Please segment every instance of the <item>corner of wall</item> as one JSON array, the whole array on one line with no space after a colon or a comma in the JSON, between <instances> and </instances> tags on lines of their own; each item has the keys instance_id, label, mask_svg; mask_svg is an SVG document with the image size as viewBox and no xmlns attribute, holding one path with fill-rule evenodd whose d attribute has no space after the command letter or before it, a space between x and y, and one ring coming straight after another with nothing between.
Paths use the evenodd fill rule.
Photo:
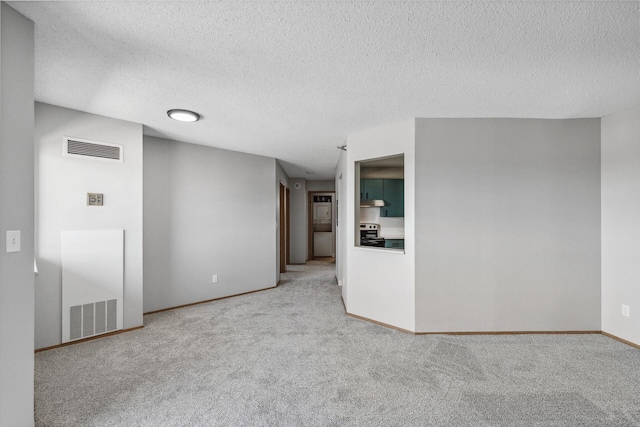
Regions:
<instances>
[{"instance_id":1,"label":"corner of wall","mask_svg":"<svg viewBox=\"0 0 640 427\"><path fill-rule=\"evenodd\" d=\"M35 103L35 124L36 174L38 179L35 184L38 200L35 218L37 236L36 252L40 273L36 280L36 347L41 348L60 344L62 335L61 317L62 313L60 303L62 296L61 232L75 230L125 230L123 329L133 328L143 324L143 150L142 125L43 103ZM122 145L124 162L120 163L111 163L98 159L66 157L62 155L62 145L64 136ZM89 191L104 193L104 206L97 207L86 206L86 195Z\"/></svg>"},{"instance_id":2,"label":"corner of wall","mask_svg":"<svg viewBox=\"0 0 640 427\"><path fill-rule=\"evenodd\" d=\"M34 100L33 86L34 76L34 24L2 1L0 7L0 202L0 234L2 243L0 255L0 426L28 426L34 423L34 263L34 151L33 140ZM4 243L7 230L20 230L21 251L6 253Z\"/></svg>"},{"instance_id":3,"label":"corner of wall","mask_svg":"<svg viewBox=\"0 0 640 427\"><path fill-rule=\"evenodd\" d=\"M637 165L640 164L640 104L603 117L600 122L601 126L601 301L601 323L602 331L636 345L640 345L640 266L637 261L640 256L640 183L640 170ZM629 309L628 316L623 315L623 305Z\"/></svg>"},{"instance_id":4,"label":"corner of wall","mask_svg":"<svg viewBox=\"0 0 640 427\"><path fill-rule=\"evenodd\" d=\"M153 311L220 298L272 287L277 284L277 201L278 195L277 162L271 158L171 140L145 140L144 192L145 254L144 259L145 281L144 288L145 312ZM217 282L212 283L212 275L217 275Z\"/></svg>"},{"instance_id":5,"label":"corner of wall","mask_svg":"<svg viewBox=\"0 0 640 427\"><path fill-rule=\"evenodd\" d=\"M341 209L346 209L346 256L348 260L347 278L347 308L349 313L403 329L412 331L415 327L415 235L414 222L410 215L405 214L405 253L396 253L388 251L356 247L355 241L359 219L359 196L355 195L358 178L354 162L405 154L405 212L414 212L415 148L415 118L397 123L379 127L348 136L346 158L346 200L341 205Z\"/></svg>"}]
</instances>

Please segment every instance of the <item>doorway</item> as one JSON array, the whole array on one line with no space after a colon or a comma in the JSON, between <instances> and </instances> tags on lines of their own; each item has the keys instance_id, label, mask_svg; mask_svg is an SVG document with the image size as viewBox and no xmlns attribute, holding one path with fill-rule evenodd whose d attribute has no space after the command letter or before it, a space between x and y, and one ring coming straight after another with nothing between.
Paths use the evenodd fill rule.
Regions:
<instances>
[{"instance_id":1,"label":"doorway","mask_svg":"<svg viewBox=\"0 0 640 427\"><path fill-rule=\"evenodd\" d=\"M308 260L335 258L336 214L335 195L335 191L308 191L308 216L307 220L308 226Z\"/></svg>"}]
</instances>

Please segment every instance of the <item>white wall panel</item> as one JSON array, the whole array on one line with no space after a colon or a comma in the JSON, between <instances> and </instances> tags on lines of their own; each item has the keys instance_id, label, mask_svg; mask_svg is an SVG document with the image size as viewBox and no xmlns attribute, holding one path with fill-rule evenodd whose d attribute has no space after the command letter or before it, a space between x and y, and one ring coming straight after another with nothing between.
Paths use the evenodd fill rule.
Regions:
<instances>
[{"instance_id":1,"label":"white wall panel","mask_svg":"<svg viewBox=\"0 0 640 427\"><path fill-rule=\"evenodd\" d=\"M346 233L346 257L348 264L346 275L346 306L349 313L361 316L411 331L415 331L415 218L414 214L415 152L415 119L381 127L349 136L347 140L346 165L346 195L341 201L340 209L346 209L347 215L342 231ZM357 177L355 173L355 162L365 160L404 154L405 180L405 252L395 252L388 250L354 246L354 239L359 230L360 215L359 198L355 188Z\"/></svg>"},{"instance_id":2,"label":"white wall panel","mask_svg":"<svg viewBox=\"0 0 640 427\"><path fill-rule=\"evenodd\" d=\"M62 343L123 328L123 296L124 274L124 230L89 230L85 231L63 231L61 239L62 289ZM70 334L70 308L97 303L109 305L112 300L116 300L115 329L109 327L111 314L108 309L103 312L102 324L108 325L100 330L94 326L100 324L97 313L93 314L90 318L85 315L82 319L82 334ZM85 324L87 319L96 322L90 328Z\"/></svg>"}]
</instances>

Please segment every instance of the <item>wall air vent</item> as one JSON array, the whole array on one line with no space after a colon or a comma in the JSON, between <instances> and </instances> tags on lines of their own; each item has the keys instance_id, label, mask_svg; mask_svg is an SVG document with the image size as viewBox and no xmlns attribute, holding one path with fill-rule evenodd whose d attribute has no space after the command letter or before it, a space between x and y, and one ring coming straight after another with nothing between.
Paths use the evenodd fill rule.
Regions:
<instances>
[{"instance_id":1,"label":"wall air vent","mask_svg":"<svg viewBox=\"0 0 640 427\"><path fill-rule=\"evenodd\" d=\"M103 301L73 306L69 308L69 341L100 334L111 332L117 330L117 299Z\"/></svg>"},{"instance_id":2,"label":"wall air vent","mask_svg":"<svg viewBox=\"0 0 640 427\"><path fill-rule=\"evenodd\" d=\"M64 137L63 152L64 156L96 159L109 161L122 162L123 160L123 146L121 145L92 141L76 138Z\"/></svg>"}]
</instances>

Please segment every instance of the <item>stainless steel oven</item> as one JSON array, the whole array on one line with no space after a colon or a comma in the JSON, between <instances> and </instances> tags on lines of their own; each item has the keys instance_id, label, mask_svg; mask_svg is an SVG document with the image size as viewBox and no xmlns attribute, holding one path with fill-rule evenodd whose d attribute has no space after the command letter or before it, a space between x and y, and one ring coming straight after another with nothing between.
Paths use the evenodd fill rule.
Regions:
<instances>
[{"instance_id":1,"label":"stainless steel oven","mask_svg":"<svg viewBox=\"0 0 640 427\"><path fill-rule=\"evenodd\" d=\"M371 223L360 223L360 246L379 247L385 247L385 239L380 237L379 236L379 225Z\"/></svg>"}]
</instances>

